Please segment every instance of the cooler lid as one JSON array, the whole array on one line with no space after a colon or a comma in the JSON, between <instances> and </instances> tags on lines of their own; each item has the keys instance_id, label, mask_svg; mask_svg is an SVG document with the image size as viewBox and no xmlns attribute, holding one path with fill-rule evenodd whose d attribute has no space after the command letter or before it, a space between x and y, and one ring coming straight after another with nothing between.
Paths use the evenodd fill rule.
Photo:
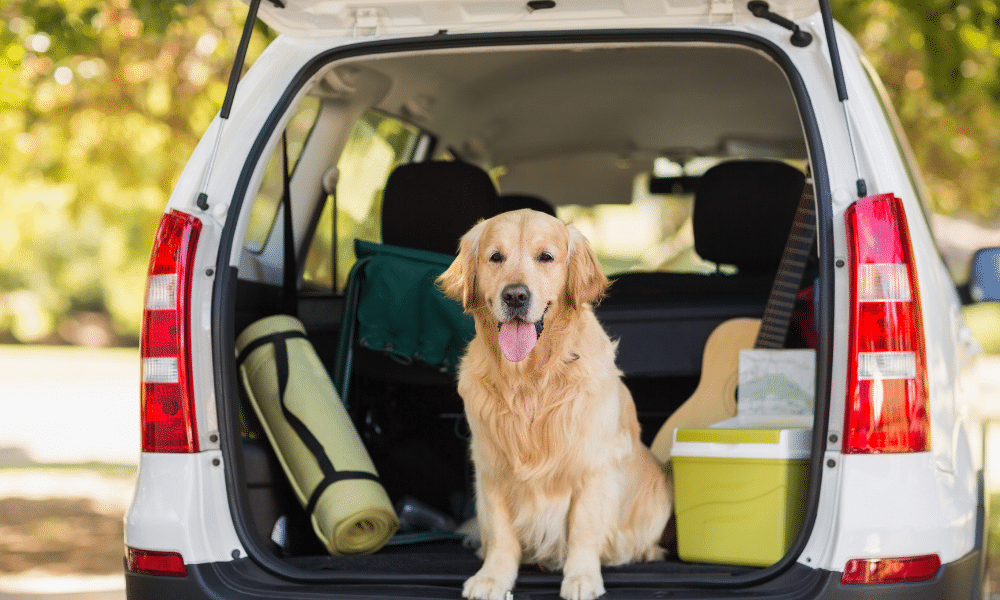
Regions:
<instances>
[{"instance_id":1,"label":"cooler lid","mask_svg":"<svg viewBox=\"0 0 1000 600\"><path fill-rule=\"evenodd\" d=\"M707 428L680 428L675 431L675 439L670 456L693 457L710 457L734 459L802 459L810 457L812 428L758 429L737 429L709 427Z\"/></svg>"}]
</instances>

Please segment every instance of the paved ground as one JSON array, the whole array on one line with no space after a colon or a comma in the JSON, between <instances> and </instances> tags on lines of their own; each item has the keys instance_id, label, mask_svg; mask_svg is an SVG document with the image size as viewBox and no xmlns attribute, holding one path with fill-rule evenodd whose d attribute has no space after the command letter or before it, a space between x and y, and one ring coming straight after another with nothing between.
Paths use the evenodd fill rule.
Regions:
<instances>
[{"instance_id":1,"label":"paved ground","mask_svg":"<svg viewBox=\"0 0 1000 600\"><path fill-rule=\"evenodd\" d=\"M4 418L0 420L0 468L0 492L0 512L21 523L0 528L19 552L6 551L6 560L64 556L64 566L75 571L69 564L89 561L89 573L65 573L59 566L0 574L0 600L124 600L124 579L120 570L121 548L102 548L112 543L100 541L115 537L120 545L121 534L108 527L120 529L121 517L131 498L139 452L139 362L137 350L91 350L72 348L0 347L0 379L3 383ZM73 469L63 468L13 468L9 465L28 461L43 463L112 463L126 467ZM58 538L73 537L82 548L84 536L103 547L96 550L84 548L85 557L69 554ZM28 534L32 539L15 543L12 536ZM47 512L26 525L33 511ZM89 503L72 503L77 498L90 499ZM14 506L11 499L24 499Z\"/></svg>"},{"instance_id":2,"label":"paved ground","mask_svg":"<svg viewBox=\"0 0 1000 600\"><path fill-rule=\"evenodd\" d=\"M4 584L0 585L0 600L125 600L124 581L122 575L110 575L108 576L54 577L41 576L34 578L15 578L11 580L5 579Z\"/></svg>"},{"instance_id":3,"label":"paved ground","mask_svg":"<svg viewBox=\"0 0 1000 600\"><path fill-rule=\"evenodd\" d=\"M33 600L124 600L124 579L121 569L123 550L122 517L131 499L135 479L134 468L112 467L79 469L63 467L9 468L0 468L0 600L28 599Z\"/></svg>"},{"instance_id":4,"label":"paved ground","mask_svg":"<svg viewBox=\"0 0 1000 600\"><path fill-rule=\"evenodd\" d=\"M139 359L137 350L96 350L62 347L49 348L0 346L0 379L3 383L4 418L0 420L0 449L14 447L26 450L33 460L46 463L98 461L102 462L136 464L139 453Z\"/></svg>"}]
</instances>

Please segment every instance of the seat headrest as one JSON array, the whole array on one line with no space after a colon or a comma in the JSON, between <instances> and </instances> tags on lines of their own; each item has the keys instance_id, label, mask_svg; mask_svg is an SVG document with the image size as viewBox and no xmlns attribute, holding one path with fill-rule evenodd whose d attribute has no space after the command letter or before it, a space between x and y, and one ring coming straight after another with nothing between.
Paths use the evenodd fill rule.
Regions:
<instances>
[{"instance_id":1,"label":"seat headrest","mask_svg":"<svg viewBox=\"0 0 1000 600\"><path fill-rule=\"evenodd\" d=\"M503 212L496 188L486 172L472 164L460 162L430 161L400 165L394 170L385 185L382 214L382 242L387 244L453 255L457 253L459 240L477 221Z\"/></svg>"},{"instance_id":2,"label":"seat headrest","mask_svg":"<svg viewBox=\"0 0 1000 600\"><path fill-rule=\"evenodd\" d=\"M534 195L526 194L505 194L500 197L506 211L522 209L527 208L546 213L552 216L556 216L556 212L553 206L543 199Z\"/></svg>"},{"instance_id":3,"label":"seat headrest","mask_svg":"<svg viewBox=\"0 0 1000 600\"><path fill-rule=\"evenodd\" d=\"M714 263L735 265L743 272L775 271L779 265L805 182L803 172L783 162L760 160L742 160L721 163L712 167L701 177L696 190L692 217L695 249L699 256Z\"/></svg>"}]
</instances>

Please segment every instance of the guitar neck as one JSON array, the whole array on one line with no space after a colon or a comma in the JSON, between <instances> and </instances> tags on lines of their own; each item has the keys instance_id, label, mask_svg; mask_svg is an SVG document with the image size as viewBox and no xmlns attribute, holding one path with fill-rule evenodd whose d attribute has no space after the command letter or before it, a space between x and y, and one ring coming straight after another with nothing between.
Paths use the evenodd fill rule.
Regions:
<instances>
[{"instance_id":1,"label":"guitar neck","mask_svg":"<svg viewBox=\"0 0 1000 600\"><path fill-rule=\"evenodd\" d=\"M811 183L807 182L804 188L774 282L766 306L760 330L756 339L755 348L766 349L778 349L784 346L803 274L811 252L815 235L815 214L813 189Z\"/></svg>"}]
</instances>

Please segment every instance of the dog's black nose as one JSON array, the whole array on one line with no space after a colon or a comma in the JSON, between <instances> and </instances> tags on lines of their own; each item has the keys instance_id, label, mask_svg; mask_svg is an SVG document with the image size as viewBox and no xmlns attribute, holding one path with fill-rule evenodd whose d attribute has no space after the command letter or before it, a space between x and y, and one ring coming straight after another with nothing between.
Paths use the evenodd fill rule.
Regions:
<instances>
[{"instance_id":1,"label":"dog's black nose","mask_svg":"<svg viewBox=\"0 0 1000 600\"><path fill-rule=\"evenodd\" d=\"M527 287L522 284L509 284L503 290L501 296L503 303L511 309L515 309L520 308L527 304L530 299L530 293Z\"/></svg>"}]
</instances>

